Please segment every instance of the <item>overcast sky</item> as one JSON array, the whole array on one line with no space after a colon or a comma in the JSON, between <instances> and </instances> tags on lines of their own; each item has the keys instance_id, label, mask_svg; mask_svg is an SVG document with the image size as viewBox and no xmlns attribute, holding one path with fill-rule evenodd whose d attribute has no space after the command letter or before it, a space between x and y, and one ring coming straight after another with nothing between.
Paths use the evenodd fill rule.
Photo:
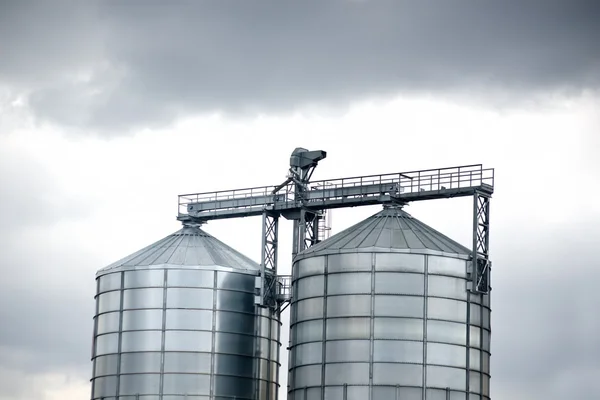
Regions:
<instances>
[{"instance_id":1,"label":"overcast sky","mask_svg":"<svg viewBox=\"0 0 600 400\"><path fill-rule=\"evenodd\" d=\"M599 264L593 252L600 243L600 24L600 4L596 1L431 1L305 0L301 2L234 1L134 1L0 0L0 244L0 400L76 400L88 398L95 270L177 230L175 199L180 193L276 184L284 180L291 151L298 146L329 151L313 177L320 179L479 163L496 168L496 192L491 207L491 252L494 264L492 359L492 399L497 400L588 400L597 397L600 362ZM411 204L406 211L469 247L471 203L464 198ZM257 261L260 254L260 220L249 219L208 223L206 230ZM372 208L334 211L334 233L379 210ZM280 260L283 272L290 271L290 227L284 223Z\"/></svg>"}]
</instances>

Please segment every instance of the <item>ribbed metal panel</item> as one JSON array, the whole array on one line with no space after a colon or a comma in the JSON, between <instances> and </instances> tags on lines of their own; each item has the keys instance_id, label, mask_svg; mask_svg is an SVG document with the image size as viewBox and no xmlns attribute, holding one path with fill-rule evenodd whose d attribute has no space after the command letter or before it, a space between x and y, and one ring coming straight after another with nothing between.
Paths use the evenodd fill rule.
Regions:
<instances>
[{"instance_id":1,"label":"ribbed metal panel","mask_svg":"<svg viewBox=\"0 0 600 400\"><path fill-rule=\"evenodd\" d=\"M238 270L256 271L260 270L259 265L250 259L196 226L189 225L176 232L98 271L98 274L107 273L115 269L126 269L130 268L168 266L170 265L179 267L184 266L196 267L201 266L212 266L227 267Z\"/></svg>"},{"instance_id":2,"label":"ribbed metal panel","mask_svg":"<svg viewBox=\"0 0 600 400\"><path fill-rule=\"evenodd\" d=\"M258 265L197 227L189 226L97 272L97 305L94 325L92 399L115 400L120 399L158 400L241 399L277 400L280 326L279 314L267 309L258 309L254 304L254 279L260 269Z\"/></svg>"},{"instance_id":3,"label":"ribbed metal panel","mask_svg":"<svg viewBox=\"0 0 600 400\"><path fill-rule=\"evenodd\" d=\"M368 218L316 245L304 251L302 257L307 257L313 254L318 254L359 250L364 249L376 248L380 251L387 249L391 251L408 251L412 252L425 250L441 254L456 255L471 255L470 250L408 214L400 208L392 207L385 207L382 211Z\"/></svg>"},{"instance_id":4,"label":"ribbed metal panel","mask_svg":"<svg viewBox=\"0 0 600 400\"><path fill-rule=\"evenodd\" d=\"M386 208L381 212L299 254L293 264L293 298L291 309L290 400L370 400L389 399L414 400L481 400L489 398L490 314L490 297L467 293L467 273L469 250L397 208Z\"/></svg>"}]
</instances>

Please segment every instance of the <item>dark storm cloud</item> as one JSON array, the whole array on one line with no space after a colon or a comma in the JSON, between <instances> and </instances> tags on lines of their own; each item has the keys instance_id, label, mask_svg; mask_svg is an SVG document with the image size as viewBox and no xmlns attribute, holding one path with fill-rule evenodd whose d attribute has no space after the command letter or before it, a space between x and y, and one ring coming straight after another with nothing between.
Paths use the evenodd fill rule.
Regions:
<instances>
[{"instance_id":1,"label":"dark storm cloud","mask_svg":"<svg viewBox=\"0 0 600 400\"><path fill-rule=\"evenodd\" d=\"M600 3L593 0L558 1L554 0L486 2L480 1L352 1L344 0L288 2L258 1L234 2L230 1L126 2L37 1L1 2L4 13L0 13L0 50L9 56L0 60L0 80L30 94L30 104L38 117L85 128L102 127L116 130L170 122L177 116L220 110L228 113L279 112L314 103L339 106L370 96L383 96L398 92L467 93L509 92L516 100L544 90L578 91L600 85Z\"/></svg>"},{"instance_id":2,"label":"dark storm cloud","mask_svg":"<svg viewBox=\"0 0 600 400\"><path fill-rule=\"evenodd\" d=\"M94 1L84 2L69 0L0 0L0 83L36 90L46 87L52 81L86 68L102 60L104 56L101 45L103 28L102 23L98 18Z\"/></svg>"}]
</instances>

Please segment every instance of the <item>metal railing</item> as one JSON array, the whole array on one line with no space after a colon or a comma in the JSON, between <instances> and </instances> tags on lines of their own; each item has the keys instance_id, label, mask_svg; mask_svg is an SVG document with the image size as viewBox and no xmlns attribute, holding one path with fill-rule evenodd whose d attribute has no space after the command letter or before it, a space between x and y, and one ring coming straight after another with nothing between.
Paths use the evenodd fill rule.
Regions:
<instances>
[{"instance_id":1,"label":"metal railing","mask_svg":"<svg viewBox=\"0 0 600 400\"><path fill-rule=\"evenodd\" d=\"M290 301L292 294L292 287L291 285L292 279L291 275L277 275L276 280L277 280L276 287L276 291L275 295L276 295L278 301Z\"/></svg>"},{"instance_id":2,"label":"metal railing","mask_svg":"<svg viewBox=\"0 0 600 400\"><path fill-rule=\"evenodd\" d=\"M482 187L493 189L494 181L494 168L484 169L481 164L464 166L364 176L316 181L309 183L309 190L305 192L305 200L304 205L310 206L311 202L337 199L342 198L372 197L386 193L400 198L407 195L412 198L421 194ZM294 183L289 183L273 195L276 186L269 186L179 195L178 201L179 215L188 215L190 205L202 205L202 211L208 214L212 211L222 211L263 206L277 205L280 209L296 207L299 205L295 195L295 187Z\"/></svg>"},{"instance_id":3,"label":"metal railing","mask_svg":"<svg viewBox=\"0 0 600 400\"><path fill-rule=\"evenodd\" d=\"M425 170L388 174L375 175L310 182L311 189L334 189L356 187L367 187L375 185L389 185L398 188L400 194L414 193L424 191L437 191L449 189L468 188L486 185L493 187L494 179L494 169L484 169L481 164L456 167Z\"/></svg>"}]
</instances>

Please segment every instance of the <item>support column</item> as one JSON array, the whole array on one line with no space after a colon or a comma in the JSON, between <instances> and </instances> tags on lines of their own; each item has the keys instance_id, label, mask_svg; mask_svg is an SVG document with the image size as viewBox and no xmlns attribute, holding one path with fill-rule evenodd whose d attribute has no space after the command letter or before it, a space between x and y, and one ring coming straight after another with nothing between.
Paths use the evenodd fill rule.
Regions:
<instances>
[{"instance_id":1,"label":"support column","mask_svg":"<svg viewBox=\"0 0 600 400\"><path fill-rule=\"evenodd\" d=\"M473 240L472 249L471 290L476 293L488 294L491 290L490 279L491 263L489 259L489 237L490 215L490 202L491 198L487 195L476 191L473 197Z\"/></svg>"},{"instance_id":2,"label":"support column","mask_svg":"<svg viewBox=\"0 0 600 400\"><path fill-rule=\"evenodd\" d=\"M277 274L278 242L278 228L279 214L265 211L262 216L263 220L262 229L261 265L260 278L261 282L260 287L260 306L276 306L276 280L274 279ZM268 276L274 278L269 280Z\"/></svg>"}]
</instances>

